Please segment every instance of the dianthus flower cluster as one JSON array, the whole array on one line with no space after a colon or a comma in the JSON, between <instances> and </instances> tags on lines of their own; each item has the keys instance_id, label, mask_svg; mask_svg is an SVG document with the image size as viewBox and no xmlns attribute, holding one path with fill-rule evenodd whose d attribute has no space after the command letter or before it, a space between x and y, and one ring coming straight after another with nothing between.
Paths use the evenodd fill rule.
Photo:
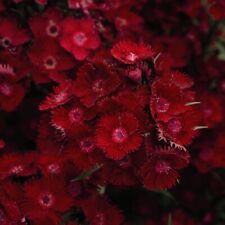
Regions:
<instances>
[{"instance_id":1,"label":"dianthus flower cluster","mask_svg":"<svg viewBox=\"0 0 225 225\"><path fill-rule=\"evenodd\" d=\"M225 0L192 0L188 1L170 0L0 0L0 225L153 225L225 225L224 209L225 201L225 122Z\"/></svg>"}]
</instances>

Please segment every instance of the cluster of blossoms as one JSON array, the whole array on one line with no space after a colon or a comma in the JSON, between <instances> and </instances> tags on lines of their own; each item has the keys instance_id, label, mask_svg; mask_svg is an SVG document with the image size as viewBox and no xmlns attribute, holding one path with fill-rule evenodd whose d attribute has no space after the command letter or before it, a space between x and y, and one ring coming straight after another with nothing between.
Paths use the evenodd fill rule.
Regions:
<instances>
[{"instance_id":1,"label":"cluster of blossoms","mask_svg":"<svg viewBox=\"0 0 225 225\"><path fill-rule=\"evenodd\" d=\"M130 225L134 224L153 225L186 225L221 225L225 223L223 212L224 208L225 126L224 110L225 98L225 0L193 0L187 1L169 0L16 0L0 0L0 176L0 225Z\"/></svg>"}]
</instances>

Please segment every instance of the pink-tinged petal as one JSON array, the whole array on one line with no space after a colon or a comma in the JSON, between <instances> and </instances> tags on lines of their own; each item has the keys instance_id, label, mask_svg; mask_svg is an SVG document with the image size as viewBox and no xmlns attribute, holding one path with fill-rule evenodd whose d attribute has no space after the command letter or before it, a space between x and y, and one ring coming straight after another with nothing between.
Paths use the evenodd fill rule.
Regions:
<instances>
[{"instance_id":1,"label":"pink-tinged petal","mask_svg":"<svg viewBox=\"0 0 225 225\"><path fill-rule=\"evenodd\" d=\"M76 59L82 61L83 60L88 56L89 52L89 51L83 48L75 47L73 49L73 54Z\"/></svg>"},{"instance_id":2,"label":"pink-tinged petal","mask_svg":"<svg viewBox=\"0 0 225 225\"><path fill-rule=\"evenodd\" d=\"M70 52L72 52L74 44L70 36L68 35L66 36L60 40L60 45L65 49Z\"/></svg>"}]
</instances>

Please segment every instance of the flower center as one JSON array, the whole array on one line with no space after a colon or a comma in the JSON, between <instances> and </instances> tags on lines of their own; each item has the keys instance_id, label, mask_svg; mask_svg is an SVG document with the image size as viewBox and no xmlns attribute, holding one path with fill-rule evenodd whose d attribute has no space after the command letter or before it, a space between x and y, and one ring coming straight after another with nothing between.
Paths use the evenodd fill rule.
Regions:
<instances>
[{"instance_id":1,"label":"flower center","mask_svg":"<svg viewBox=\"0 0 225 225\"><path fill-rule=\"evenodd\" d=\"M84 45L87 40L87 35L86 37L85 33L81 32L76 32L73 36L73 40L75 44L81 47Z\"/></svg>"},{"instance_id":2,"label":"flower center","mask_svg":"<svg viewBox=\"0 0 225 225\"><path fill-rule=\"evenodd\" d=\"M60 172L60 166L56 164L52 163L54 164L50 164L48 167L49 172L53 174L59 174Z\"/></svg>"},{"instance_id":3,"label":"flower center","mask_svg":"<svg viewBox=\"0 0 225 225\"><path fill-rule=\"evenodd\" d=\"M53 196L51 193L42 193L39 197L39 203L43 206L47 208L51 207L52 206L54 201Z\"/></svg>"},{"instance_id":4,"label":"flower center","mask_svg":"<svg viewBox=\"0 0 225 225\"><path fill-rule=\"evenodd\" d=\"M167 112L169 108L170 104L165 98L161 97L160 97L156 99L156 108L157 112L162 113Z\"/></svg>"},{"instance_id":5,"label":"flower center","mask_svg":"<svg viewBox=\"0 0 225 225\"><path fill-rule=\"evenodd\" d=\"M49 23L49 24L46 29L47 36L48 35L52 37L54 37L58 36L59 32L59 29L57 25L54 21L50 20Z\"/></svg>"},{"instance_id":6,"label":"flower center","mask_svg":"<svg viewBox=\"0 0 225 225\"><path fill-rule=\"evenodd\" d=\"M46 69L55 69L55 68L57 64L57 63L56 59L52 56L48 56L44 61L44 65Z\"/></svg>"},{"instance_id":7,"label":"flower center","mask_svg":"<svg viewBox=\"0 0 225 225\"><path fill-rule=\"evenodd\" d=\"M10 171L12 174L18 174L22 172L24 168L23 167L22 165L18 165L13 167L12 167Z\"/></svg>"},{"instance_id":8,"label":"flower center","mask_svg":"<svg viewBox=\"0 0 225 225\"><path fill-rule=\"evenodd\" d=\"M72 109L69 113L69 118L72 123L80 123L82 121L83 115L84 113L82 109L78 107L76 107Z\"/></svg>"},{"instance_id":9,"label":"flower center","mask_svg":"<svg viewBox=\"0 0 225 225\"><path fill-rule=\"evenodd\" d=\"M0 85L0 91L3 95L7 96L11 96L13 92L13 85L10 84L6 82L2 83Z\"/></svg>"},{"instance_id":10,"label":"flower center","mask_svg":"<svg viewBox=\"0 0 225 225\"><path fill-rule=\"evenodd\" d=\"M101 79L100 79L96 81L95 81L92 86L92 90L97 93L100 93L104 91L105 83L105 81Z\"/></svg>"},{"instance_id":11,"label":"flower center","mask_svg":"<svg viewBox=\"0 0 225 225\"><path fill-rule=\"evenodd\" d=\"M89 153L93 151L95 147L95 145L92 139L93 138L88 138L84 139L80 141L80 145L81 151L85 153Z\"/></svg>"},{"instance_id":12,"label":"flower center","mask_svg":"<svg viewBox=\"0 0 225 225\"><path fill-rule=\"evenodd\" d=\"M159 160L156 164L155 167L155 171L160 174L169 174L167 173L171 170L171 166L170 166L169 162L163 160Z\"/></svg>"},{"instance_id":13,"label":"flower center","mask_svg":"<svg viewBox=\"0 0 225 225\"><path fill-rule=\"evenodd\" d=\"M11 44L11 40L9 38L5 37L3 39L2 37L1 43L4 48L8 48Z\"/></svg>"},{"instance_id":14,"label":"flower center","mask_svg":"<svg viewBox=\"0 0 225 225\"><path fill-rule=\"evenodd\" d=\"M114 129L112 133L112 140L117 143L122 143L127 140L128 136L128 134L126 130L127 129L122 128L124 127L119 127L115 129Z\"/></svg>"},{"instance_id":15,"label":"flower center","mask_svg":"<svg viewBox=\"0 0 225 225\"><path fill-rule=\"evenodd\" d=\"M169 121L167 125L167 126L169 130L170 131L175 134L177 134L181 131L182 127L181 122L177 119L173 119L169 120Z\"/></svg>"},{"instance_id":16,"label":"flower center","mask_svg":"<svg viewBox=\"0 0 225 225\"><path fill-rule=\"evenodd\" d=\"M129 52L126 56L126 60L130 61L131 62L135 62L138 58L139 57L135 54L131 52Z\"/></svg>"}]
</instances>

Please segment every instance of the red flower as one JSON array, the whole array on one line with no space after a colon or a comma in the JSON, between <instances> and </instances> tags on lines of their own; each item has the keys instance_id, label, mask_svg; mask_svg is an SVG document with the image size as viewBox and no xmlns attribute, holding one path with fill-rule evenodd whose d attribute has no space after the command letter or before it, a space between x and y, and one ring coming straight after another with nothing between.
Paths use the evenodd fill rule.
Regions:
<instances>
[{"instance_id":1,"label":"red flower","mask_svg":"<svg viewBox=\"0 0 225 225\"><path fill-rule=\"evenodd\" d=\"M3 110L8 111L13 111L16 109L23 99L25 94L25 90L24 88L19 81L23 79L29 73L30 69L29 65L26 61L26 60L27 59L20 55L12 55L7 52L2 52L0 55L0 106Z\"/></svg>"},{"instance_id":2,"label":"red flower","mask_svg":"<svg viewBox=\"0 0 225 225\"><path fill-rule=\"evenodd\" d=\"M57 108L52 111L52 125L58 129L64 131L64 132L69 130L73 127L75 126L79 126L83 124L87 118L86 114L86 109L83 105L78 102L80 101L75 101L68 106L62 106Z\"/></svg>"},{"instance_id":3,"label":"red flower","mask_svg":"<svg viewBox=\"0 0 225 225\"><path fill-rule=\"evenodd\" d=\"M72 202L71 198L66 191L64 182L60 178L56 177L54 178L42 179L37 181L33 181L26 184L24 188L25 193L25 197L24 202L22 205L22 209L25 215L30 219L50 217L53 221L57 221L58 214L66 211L70 209Z\"/></svg>"},{"instance_id":4,"label":"red flower","mask_svg":"<svg viewBox=\"0 0 225 225\"><path fill-rule=\"evenodd\" d=\"M1 225L17 225L20 221L22 219L21 214L20 208L19 208L18 204L5 193L2 190L0 193L0 202L1 206L0 209L1 221Z\"/></svg>"},{"instance_id":5,"label":"red flower","mask_svg":"<svg viewBox=\"0 0 225 225\"><path fill-rule=\"evenodd\" d=\"M33 33L36 38L40 38L48 36L53 38L57 38L59 36L60 30L60 23L62 18L62 14L60 10L53 8L49 8L41 15L37 15L31 18L29 22L30 27Z\"/></svg>"},{"instance_id":6,"label":"red flower","mask_svg":"<svg viewBox=\"0 0 225 225\"><path fill-rule=\"evenodd\" d=\"M121 41L116 44L115 44L111 50L111 54L118 60L126 64L134 64L140 61L146 60L152 57L153 56L153 52L150 46L143 44L136 44L135 42L129 41Z\"/></svg>"},{"instance_id":7,"label":"red flower","mask_svg":"<svg viewBox=\"0 0 225 225\"><path fill-rule=\"evenodd\" d=\"M72 96L71 91L72 85L71 81L68 80L62 83L58 86L54 88L54 93L49 96L47 96L45 100L40 104L39 109L42 110L46 110L55 108L58 106L62 105L66 103L70 100Z\"/></svg>"},{"instance_id":8,"label":"red flower","mask_svg":"<svg viewBox=\"0 0 225 225\"><path fill-rule=\"evenodd\" d=\"M201 107L203 115L203 123L210 128L215 126L222 122L224 119L224 113L222 107L223 104L221 100L220 96L216 95L211 95L207 93L203 94L201 93L200 99L201 101Z\"/></svg>"},{"instance_id":9,"label":"red flower","mask_svg":"<svg viewBox=\"0 0 225 225\"><path fill-rule=\"evenodd\" d=\"M187 152L179 150L169 148L167 149L158 149L151 153L150 157L146 163L141 167L140 172L141 176L143 179L144 184L147 188L151 190L160 189L170 188L175 185L179 176L178 170L182 169L183 168L188 165L189 159L189 155Z\"/></svg>"},{"instance_id":10,"label":"red flower","mask_svg":"<svg viewBox=\"0 0 225 225\"><path fill-rule=\"evenodd\" d=\"M46 114L45 114L41 116L39 125L38 129L37 146L40 151L44 153L55 154L60 153L62 149L62 143L63 137L64 135L54 128L51 124L50 116Z\"/></svg>"},{"instance_id":11,"label":"red flower","mask_svg":"<svg viewBox=\"0 0 225 225\"><path fill-rule=\"evenodd\" d=\"M79 71L77 75L77 78L74 84L73 90L75 95L80 98L80 100L86 107L90 107L94 105L100 98L110 94L112 92L120 85L120 80L118 76L115 72L105 65L100 63L97 63L93 65L91 64L84 64L84 65Z\"/></svg>"},{"instance_id":12,"label":"red flower","mask_svg":"<svg viewBox=\"0 0 225 225\"><path fill-rule=\"evenodd\" d=\"M63 71L72 69L74 65L74 63L73 58L69 55L58 45L57 41L53 40L49 38L44 38L46 39L40 39L35 41L29 52L29 58L32 64L34 64L40 72L53 73L59 73ZM65 81L65 76L64 79Z\"/></svg>"},{"instance_id":13,"label":"red flower","mask_svg":"<svg viewBox=\"0 0 225 225\"><path fill-rule=\"evenodd\" d=\"M62 157L59 153L58 155L52 154L39 154L39 156L37 160L38 166L42 173L47 177L54 175L62 175L63 173L63 168L66 161L64 157Z\"/></svg>"},{"instance_id":14,"label":"red flower","mask_svg":"<svg viewBox=\"0 0 225 225\"><path fill-rule=\"evenodd\" d=\"M122 216L118 209L114 206L109 204L105 198L95 197L90 198L92 199L85 200L82 204L82 208L84 212L85 215L90 223L90 224L95 225L100 225L98 224L105 225L121 225L123 221L123 217Z\"/></svg>"},{"instance_id":15,"label":"red flower","mask_svg":"<svg viewBox=\"0 0 225 225\"><path fill-rule=\"evenodd\" d=\"M90 128L86 126L83 126L79 128L79 130L75 127L69 134L70 139L69 143L65 146L65 151L69 160L72 160L75 166L82 170L86 170L91 169L97 165L95 164L100 164L101 162L102 157L97 150L94 135L93 129Z\"/></svg>"},{"instance_id":16,"label":"red flower","mask_svg":"<svg viewBox=\"0 0 225 225\"><path fill-rule=\"evenodd\" d=\"M93 21L90 19L78 20L72 17L68 17L63 21L62 26L62 34L60 40L61 46L73 54L74 57L78 60L84 60L89 54L90 50L92 50L97 49L100 45L100 40L95 28Z\"/></svg>"},{"instance_id":17,"label":"red flower","mask_svg":"<svg viewBox=\"0 0 225 225\"><path fill-rule=\"evenodd\" d=\"M158 122L157 124L159 132L159 137L160 139L165 141L169 141L170 144L180 148L186 149L183 147L189 145L192 141L194 137L196 137L199 133L198 128L199 130L202 126L201 121L202 116L199 110L200 109L193 109L177 116L175 116L166 122Z\"/></svg>"},{"instance_id":18,"label":"red flower","mask_svg":"<svg viewBox=\"0 0 225 225\"><path fill-rule=\"evenodd\" d=\"M29 41L30 40L30 36L28 34L26 30L20 28L16 22L15 20L3 18L0 18L0 45L5 48L14 47L20 46L21 45Z\"/></svg>"},{"instance_id":19,"label":"red flower","mask_svg":"<svg viewBox=\"0 0 225 225\"><path fill-rule=\"evenodd\" d=\"M194 92L189 89L193 86L193 82L190 78L179 72L167 72L161 77L157 79L153 82L151 87L152 91L150 105L150 109L153 117L158 121L168 121L172 116L177 115L186 111L190 109L191 106L185 106L190 102L194 102Z\"/></svg>"},{"instance_id":20,"label":"red flower","mask_svg":"<svg viewBox=\"0 0 225 225\"><path fill-rule=\"evenodd\" d=\"M138 121L135 116L129 113L118 113L110 116L103 116L97 125L96 138L97 145L101 149L106 153L107 157L111 158L115 160L120 160L131 152L137 150L141 144L142 140L138 132L139 126Z\"/></svg>"},{"instance_id":21,"label":"red flower","mask_svg":"<svg viewBox=\"0 0 225 225\"><path fill-rule=\"evenodd\" d=\"M209 12L213 17L216 20L221 20L225 19L225 13L224 9L225 5L225 1L223 0L208 0L209 6L210 4Z\"/></svg>"},{"instance_id":22,"label":"red flower","mask_svg":"<svg viewBox=\"0 0 225 225\"><path fill-rule=\"evenodd\" d=\"M8 154L2 155L4 156L0 158L0 179L4 179L13 176L29 176L34 174L35 172L36 174L36 168L34 164L35 158L35 154L30 154L28 153L24 155L19 153L12 153Z\"/></svg>"}]
</instances>

